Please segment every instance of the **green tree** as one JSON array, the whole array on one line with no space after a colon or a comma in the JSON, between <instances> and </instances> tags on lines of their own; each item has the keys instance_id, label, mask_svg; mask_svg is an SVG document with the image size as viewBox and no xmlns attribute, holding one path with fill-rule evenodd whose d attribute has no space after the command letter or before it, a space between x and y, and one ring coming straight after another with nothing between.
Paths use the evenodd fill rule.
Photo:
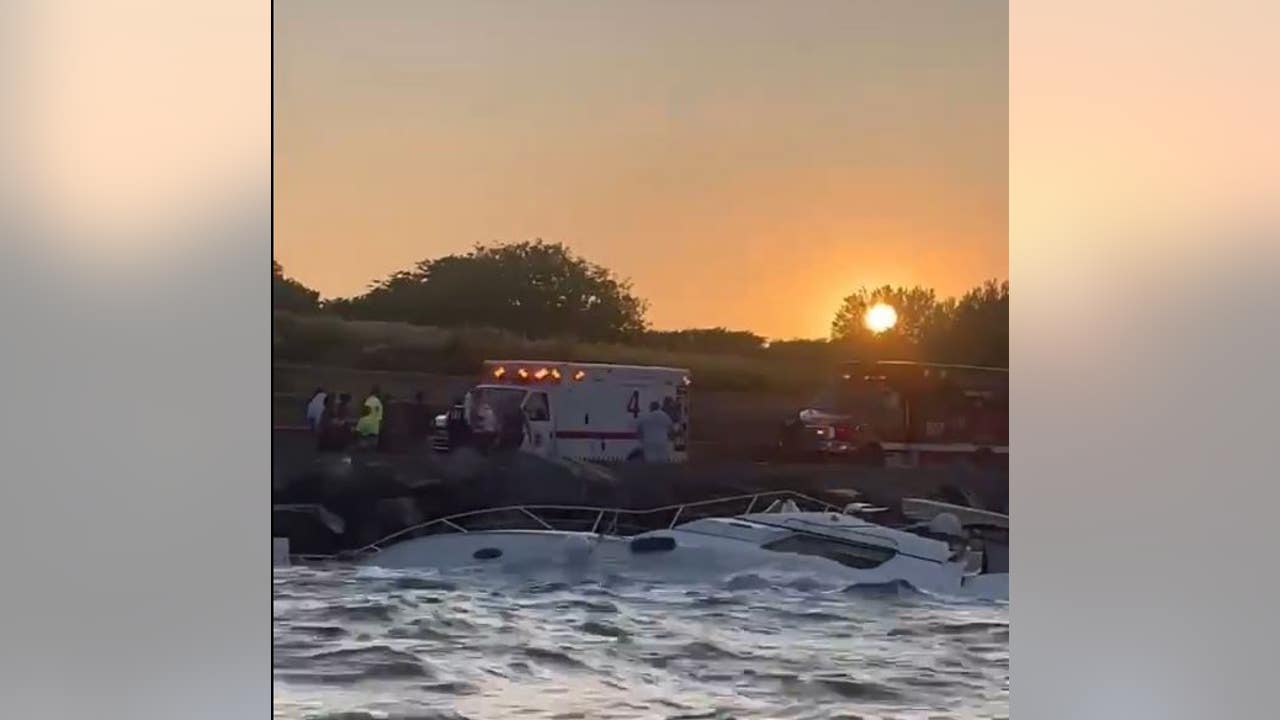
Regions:
<instances>
[{"instance_id":1,"label":"green tree","mask_svg":"<svg viewBox=\"0 0 1280 720\"><path fill-rule=\"evenodd\" d=\"M634 337L645 331L645 302L634 295L629 282L616 278L609 270L576 256L562 244L538 241L476 247L468 253L420 261L412 270L396 273L376 284L363 296L328 304L331 310L346 317L399 321L448 327L481 326L506 329L531 337L569 336L595 340L613 340Z\"/></svg>"},{"instance_id":2,"label":"green tree","mask_svg":"<svg viewBox=\"0 0 1280 720\"><path fill-rule=\"evenodd\" d=\"M273 259L272 264L272 305L274 310L283 310L298 313L311 313L318 312L320 308L320 301L318 292L307 287L301 283L285 276L281 265Z\"/></svg>"}]
</instances>

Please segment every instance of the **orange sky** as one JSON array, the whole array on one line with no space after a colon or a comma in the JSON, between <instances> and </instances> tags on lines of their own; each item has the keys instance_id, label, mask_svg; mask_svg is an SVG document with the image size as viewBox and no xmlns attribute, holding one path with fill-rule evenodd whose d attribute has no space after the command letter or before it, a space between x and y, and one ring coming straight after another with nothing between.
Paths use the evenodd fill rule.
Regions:
<instances>
[{"instance_id":1,"label":"orange sky","mask_svg":"<svg viewBox=\"0 0 1280 720\"><path fill-rule=\"evenodd\" d=\"M360 293L370 282L425 258L466 250L474 244L540 238L558 242L632 280L637 293L650 301L649 319L657 329L722 325L775 337L824 337L840 299L861 284L920 284L954 295L988 277L1007 278L1007 5L989 0L737 2L571 2L278 0L275 4L275 255L290 275L332 297Z\"/></svg>"}]
</instances>

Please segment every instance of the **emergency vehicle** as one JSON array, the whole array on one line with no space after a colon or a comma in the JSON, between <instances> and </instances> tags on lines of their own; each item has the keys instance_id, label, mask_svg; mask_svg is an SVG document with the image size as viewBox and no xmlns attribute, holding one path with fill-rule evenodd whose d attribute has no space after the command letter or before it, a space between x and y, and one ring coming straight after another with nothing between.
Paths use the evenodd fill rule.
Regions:
<instances>
[{"instance_id":1,"label":"emergency vehicle","mask_svg":"<svg viewBox=\"0 0 1280 720\"><path fill-rule=\"evenodd\" d=\"M779 449L787 456L841 457L876 464L907 466L947 463L960 459L973 460L980 464L1008 467L1008 369L904 361L846 362L821 394L805 407L784 421L778 440Z\"/></svg>"},{"instance_id":2,"label":"emergency vehicle","mask_svg":"<svg viewBox=\"0 0 1280 720\"><path fill-rule=\"evenodd\" d=\"M670 462L686 462L688 454L690 373L688 369L629 365L521 360L485 360L481 382L467 391L461 404L434 419L433 449L445 453L474 438L484 412L492 411L497 422L510 433L513 422L522 425L519 449L539 455L597 462L618 462L634 459L641 451L637 422L654 402L673 419L673 433L669 456Z\"/></svg>"}]
</instances>

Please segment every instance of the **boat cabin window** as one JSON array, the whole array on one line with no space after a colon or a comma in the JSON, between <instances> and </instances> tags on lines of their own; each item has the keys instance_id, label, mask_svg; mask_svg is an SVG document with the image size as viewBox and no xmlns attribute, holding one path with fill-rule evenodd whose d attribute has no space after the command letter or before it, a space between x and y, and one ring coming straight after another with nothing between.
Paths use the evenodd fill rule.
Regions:
<instances>
[{"instance_id":1,"label":"boat cabin window","mask_svg":"<svg viewBox=\"0 0 1280 720\"><path fill-rule=\"evenodd\" d=\"M766 544L762 548L773 551L824 557L856 569L871 569L879 566L896 556L896 550L891 548L837 541L811 535L794 534Z\"/></svg>"},{"instance_id":2,"label":"boat cabin window","mask_svg":"<svg viewBox=\"0 0 1280 720\"><path fill-rule=\"evenodd\" d=\"M529 394L524 403L524 411L529 421L536 422L549 421L550 417L549 402L547 394L542 392L534 392Z\"/></svg>"}]
</instances>

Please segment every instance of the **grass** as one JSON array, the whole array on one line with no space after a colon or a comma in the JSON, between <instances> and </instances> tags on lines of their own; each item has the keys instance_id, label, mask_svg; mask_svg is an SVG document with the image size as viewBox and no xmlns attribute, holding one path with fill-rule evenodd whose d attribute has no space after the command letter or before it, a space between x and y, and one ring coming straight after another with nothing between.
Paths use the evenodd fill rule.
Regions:
<instances>
[{"instance_id":1,"label":"grass","mask_svg":"<svg viewBox=\"0 0 1280 720\"><path fill-rule=\"evenodd\" d=\"M364 369L463 375L474 375L485 359L508 358L673 366L689 368L698 388L708 390L757 390L789 392L813 387L833 366L815 358L778 358L766 352L744 355L682 352L634 345L585 342L569 339L529 339L507 331L484 328L439 328L392 322L352 321L330 316L304 316L278 311L274 314L273 358L276 362Z\"/></svg>"}]
</instances>

